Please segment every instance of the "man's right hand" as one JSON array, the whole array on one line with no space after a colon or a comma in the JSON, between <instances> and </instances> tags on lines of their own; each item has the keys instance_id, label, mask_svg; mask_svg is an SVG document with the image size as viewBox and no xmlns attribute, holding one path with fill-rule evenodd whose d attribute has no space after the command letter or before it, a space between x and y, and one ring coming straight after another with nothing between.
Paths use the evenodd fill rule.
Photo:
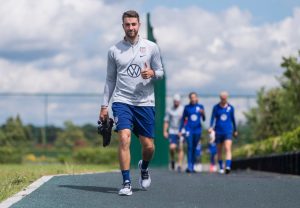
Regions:
<instances>
[{"instance_id":1,"label":"man's right hand","mask_svg":"<svg viewBox=\"0 0 300 208\"><path fill-rule=\"evenodd\" d=\"M103 120L107 119L108 115L108 107L101 107L100 113L99 116L99 120L101 121L105 121Z\"/></svg>"},{"instance_id":2,"label":"man's right hand","mask_svg":"<svg viewBox=\"0 0 300 208\"><path fill-rule=\"evenodd\" d=\"M211 133L213 130L213 128L209 128L208 131L208 133Z\"/></svg>"}]
</instances>

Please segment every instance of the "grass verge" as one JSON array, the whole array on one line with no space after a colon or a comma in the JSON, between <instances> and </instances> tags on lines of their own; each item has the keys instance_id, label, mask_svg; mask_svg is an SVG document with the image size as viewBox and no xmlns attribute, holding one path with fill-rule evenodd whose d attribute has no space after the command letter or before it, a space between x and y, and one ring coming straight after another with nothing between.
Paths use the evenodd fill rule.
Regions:
<instances>
[{"instance_id":1,"label":"grass verge","mask_svg":"<svg viewBox=\"0 0 300 208\"><path fill-rule=\"evenodd\" d=\"M58 164L0 164L0 202L4 200L14 194L20 191L39 178L45 175L62 174L67 174L84 173L93 172L108 171L116 169L119 167L115 164L111 165L92 165Z\"/></svg>"}]
</instances>

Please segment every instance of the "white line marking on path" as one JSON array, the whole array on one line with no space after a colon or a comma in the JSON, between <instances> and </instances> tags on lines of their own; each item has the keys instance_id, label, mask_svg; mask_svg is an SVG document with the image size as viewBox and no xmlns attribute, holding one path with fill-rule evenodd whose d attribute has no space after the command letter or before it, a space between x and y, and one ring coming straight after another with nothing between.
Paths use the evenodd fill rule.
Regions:
<instances>
[{"instance_id":1,"label":"white line marking on path","mask_svg":"<svg viewBox=\"0 0 300 208\"><path fill-rule=\"evenodd\" d=\"M55 176L43 176L31 184L26 188L9 198L4 201L0 203L0 208L7 208L11 206L22 199L26 196L28 195L45 183L50 180L50 179Z\"/></svg>"},{"instance_id":2,"label":"white line marking on path","mask_svg":"<svg viewBox=\"0 0 300 208\"><path fill-rule=\"evenodd\" d=\"M27 196L34 191L54 177L60 176L64 176L83 175L95 174L104 173L109 173L120 172L117 170L112 170L114 171L100 172L90 172L86 173L70 174L63 174L53 175L43 176L35 181L27 187L22 190L11 197L1 202L0 203L0 208L9 208L9 207L23 199L23 198Z\"/></svg>"}]
</instances>

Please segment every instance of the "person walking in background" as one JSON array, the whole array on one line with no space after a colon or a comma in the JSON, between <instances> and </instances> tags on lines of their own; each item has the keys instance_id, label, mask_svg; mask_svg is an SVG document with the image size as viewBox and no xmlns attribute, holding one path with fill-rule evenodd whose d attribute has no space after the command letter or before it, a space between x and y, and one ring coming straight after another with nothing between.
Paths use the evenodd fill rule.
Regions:
<instances>
[{"instance_id":1,"label":"person walking in background","mask_svg":"<svg viewBox=\"0 0 300 208\"><path fill-rule=\"evenodd\" d=\"M112 97L112 109L116 125L116 129L118 133L119 145L119 159L120 167L123 179L123 187L119 190L119 195L132 195L132 190L130 172L130 152L131 132L138 136L142 146L142 157L138 165L140 172L139 183L142 189L146 189L150 187L151 181L148 166L153 156L154 152L155 111L154 107L155 103L154 96L154 83L156 79L162 78L164 74L159 49L155 43L148 40L144 39L139 36L140 21L139 14L135 11L131 10L123 13L122 20L122 24L125 35L124 39L119 42L115 45L111 47L108 53L107 72L103 101L100 112L99 119L103 121L108 118L108 105Z\"/></svg>"},{"instance_id":2,"label":"person walking in background","mask_svg":"<svg viewBox=\"0 0 300 208\"><path fill-rule=\"evenodd\" d=\"M229 174L231 170L231 165L232 155L231 151L232 143L232 136L237 137L238 135L235 119L234 111L234 107L228 103L228 93L224 91L220 93L220 102L213 107L210 123L209 133L215 132L216 136L217 150L217 155L219 166L219 172L224 174L224 169L223 165L222 154L223 149L225 146L226 161L225 168L226 174Z\"/></svg>"},{"instance_id":3,"label":"person walking in background","mask_svg":"<svg viewBox=\"0 0 300 208\"><path fill-rule=\"evenodd\" d=\"M181 138L182 134L181 132L184 126L186 120L185 130L186 132L187 151L188 165L188 166L186 170L187 173L191 173L195 172L194 167L196 160L196 148L201 138L202 131L202 127L201 120L205 121L205 114L204 107L203 105L198 103L198 98L197 93L193 92L189 94L190 103L189 104L185 106L182 118L181 119L179 131L179 135Z\"/></svg>"},{"instance_id":4,"label":"person walking in background","mask_svg":"<svg viewBox=\"0 0 300 208\"><path fill-rule=\"evenodd\" d=\"M183 148L183 142L178 133L179 133L179 128L181 119L183 112L183 107L180 102L181 98L179 94L175 94L173 97L173 105L171 108L167 109L166 114L164 120L164 137L169 140L170 145L169 146L170 155L171 161L171 169L175 171L175 156L176 150L178 153L178 166L177 168L178 172L181 172L182 163L184 155Z\"/></svg>"}]
</instances>

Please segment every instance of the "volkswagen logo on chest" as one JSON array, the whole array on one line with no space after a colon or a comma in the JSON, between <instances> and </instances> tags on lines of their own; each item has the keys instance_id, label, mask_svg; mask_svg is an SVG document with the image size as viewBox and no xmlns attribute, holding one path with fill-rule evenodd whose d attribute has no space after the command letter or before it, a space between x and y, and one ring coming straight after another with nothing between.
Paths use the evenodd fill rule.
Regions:
<instances>
[{"instance_id":1,"label":"volkswagen logo on chest","mask_svg":"<svg viewBox=\"0 0 300 208\"><path fill-rule=\"evenodd\" d=\"M131 77L135 78L139 76L141 72L141 67L139 65L135 64L131 64L127 69L127 74Z\"/></svg>"}]
</instances>

